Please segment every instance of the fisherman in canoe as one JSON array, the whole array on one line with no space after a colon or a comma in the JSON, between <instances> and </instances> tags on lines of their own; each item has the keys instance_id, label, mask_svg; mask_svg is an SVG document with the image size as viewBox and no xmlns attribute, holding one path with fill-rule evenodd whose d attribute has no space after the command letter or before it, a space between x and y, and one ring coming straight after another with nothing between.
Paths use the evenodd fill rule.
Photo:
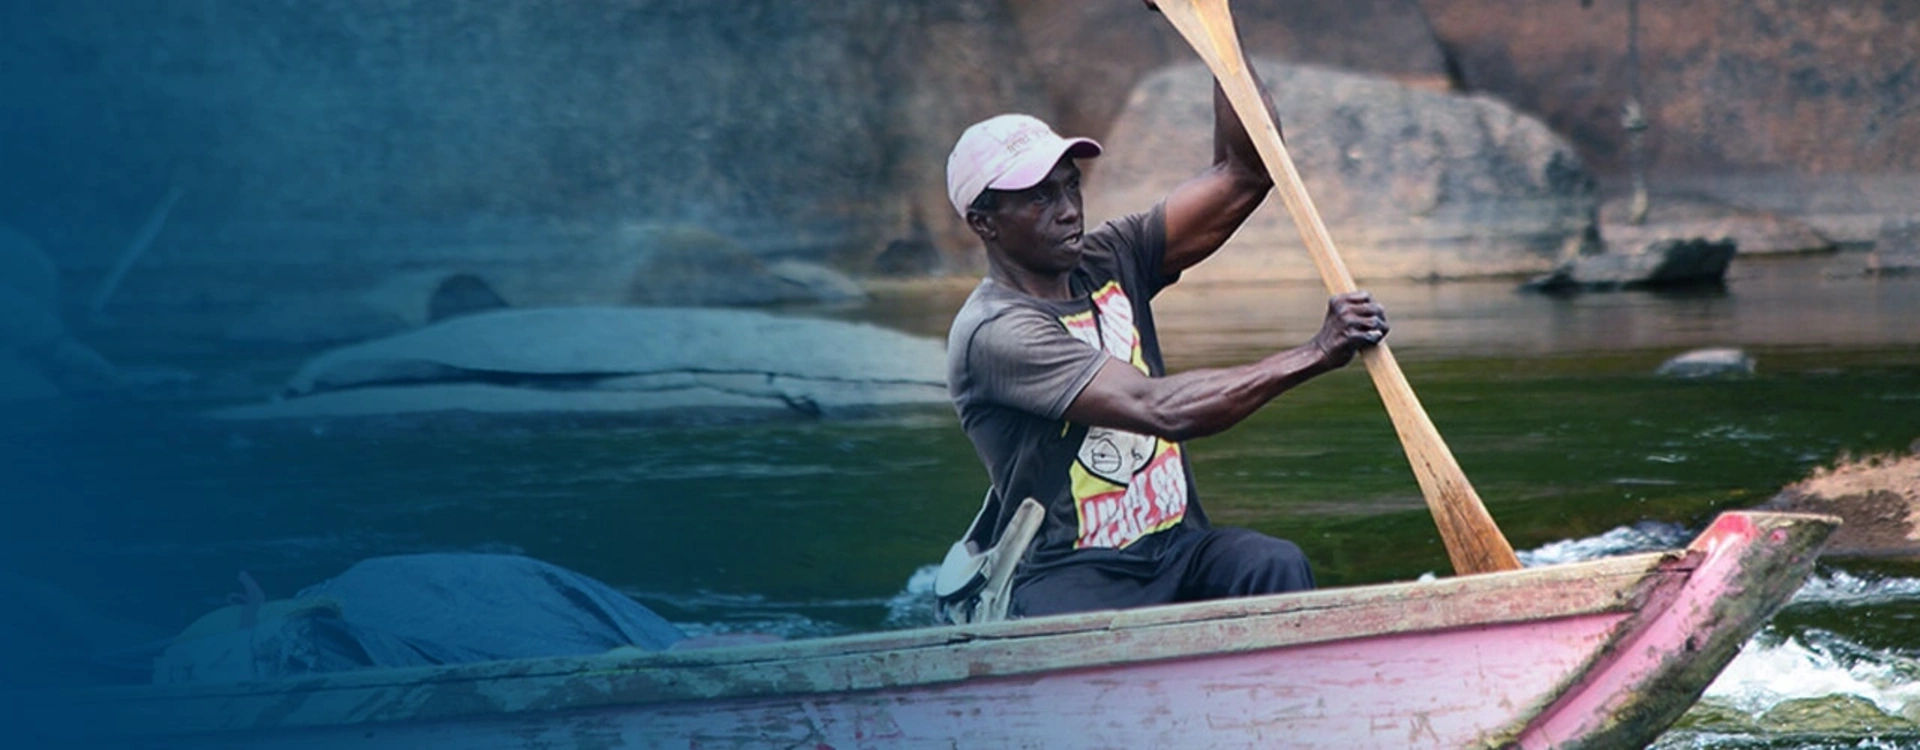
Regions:
<instances>
[{"instance_id":1,"label":"fisherman in canoe","mask_svg":"<svg viewBox=\"0 0 1920 750\"><path fill-rule=\"evenodd\" d=\"M1022 499L1033 498L1043 509L1031 544L1010 552L1022 557L1005 596L1006 616L1019 617L1312 589L1311 568L1297 544L1248 530L1211 527L1198 501L1183 441L1226 430L1290 388L1346 364L1389 332L1383 309L1364 291L1331 297L1321 330L1307 343L1237 367L1166 374L1149 301L1188 269L1216 252L1274 187L1248 134L1215 84L1214 163L1149 209L1085 231L1078 160L1097 157L1102 147L1088 138L1063 138L1036 117L1007 113L972 125L959 137L946 165L950 203L983 243L989 271L955 316L948 338L948 387L963 426L993 483L979 517L955 550L987 551L1006 538ZM969 614L967 600L979 587L941 586L942 612L956 622L994 618Z\"/></svg>"}]
</instances>

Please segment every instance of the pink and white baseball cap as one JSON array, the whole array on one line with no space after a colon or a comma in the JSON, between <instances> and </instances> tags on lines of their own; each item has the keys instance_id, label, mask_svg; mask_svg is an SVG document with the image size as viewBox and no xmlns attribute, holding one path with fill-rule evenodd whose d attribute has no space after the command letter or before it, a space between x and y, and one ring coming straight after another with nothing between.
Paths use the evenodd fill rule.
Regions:
<instances>
[{"instance_id":1,"label":"pink and white baseball cap","mask_svg":"<svg viewBox=\"0 0 1920 750\"><path fill-rule=\"evenodd\" d=\"M1031 187L1043 179L1063 155L1071 154L1074 158L1091 158L1100 155L1102 148L1096 141L1086 138L1063 139L1041 120L1024 114L1003 114L972 125L963 132L950 155L947 166L948 194L955 209L964 219L969 205L987 189L1019 190Z\"/></svg>"}]
</instances>

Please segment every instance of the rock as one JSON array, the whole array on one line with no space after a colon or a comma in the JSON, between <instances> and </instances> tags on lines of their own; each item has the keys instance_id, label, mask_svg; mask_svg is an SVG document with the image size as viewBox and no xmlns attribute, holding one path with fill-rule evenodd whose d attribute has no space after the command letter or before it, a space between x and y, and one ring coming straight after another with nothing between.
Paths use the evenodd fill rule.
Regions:
<instances>
[{"instance_id":1,"label":"rock","mask_svg":"<svg viewBox=\"0 0 1920 750\"><path fill-rule=\"evenodd\" d=\"M239 343L305 346L347 343L373 339L464 314L507 307L505 299L477 274L426 269L390 275L361 289L336 295L299 294L287 295L257 306L255 310L228 325L225 337Z\"/></svg>"},{"instance_id":2,"label":"rock","mask_svg":"<svg viewBox=\"0 0 1920 750\"><path fill-rule=\"evenodd\" d=\"M936 247L925 237L910 237L891 240L884 250L872 260L871 273L883 277L908 277L936 275L944 270L942 256Z\"/></svg>"},{"instance_id":3,"label":"rock","mask_svg":"<svg viewBox=\"0 0 1920 750\"><path fill-rule=\"evenodd\" d=\"M1867 261L1867 273L1871 275L1889 276L1920 272L1920 220L1889 220L1883 224Z\"/></svg>"},{"instance_id":4,"label":"rock","mask_svg":"<svg viewBox=\"0 0 1920 750\"><path fill-rule=\"evenodd\" d=\"M1893 557L1920 560L1920 455L1845 461L1834 467L1818 469L1809 477L1790 485L1758 507L1762 509L1838 515L1844 521L1828 543L1822 555L1837 557Z\"/></svg>"},{"instance_id":5,"label":"rock","mask_svg":"<svg viewBox=\"0 0 1920 750\"><path fill-rule=\"evenodd\" d=\"M408 327L415 327L462 314L508 307L508 302L485 280L475 273L439 269L413 271L386 276L358 293L347 295L343 302L361 310L356 316L368 318L378 315L401 321ZM384 335L392 331L381 331L375 335Z\"/></svg>"},{"instance_id":6,"label":"rock","mask_svg":"<svg viewBox=\"0 0 1920 750\"><path fill-rule=\"evenodd\" d=\"M848 276L822 264L807 261L787 259L767 264L766 269L771 276L801 289L808 299L826 302L841 302L864 299L867 293L858 283Z\"/></svg>"},{"instance_id":7,"label":"rock","mask_svg":"<svg viewBox=\"0 0 1920 750\"><path fill-rule=\"evenodd\" d=\"M249 419L318 416L362 416L461 410L492 413L721 411L794 412L815 415L862 407L946 403L944 346L939 342L869 325L733 310L682 308L550 308L502 310L472 314L388 338L330 351L309 361L292 376L279 402L217 410L215 417Z\"/></svg>"},{"instance_id":8,"label":"rock","mask_svg":"<svg viewBox=\"0 0 1920 750\"><path fill-rule=\"evenodd\" d=\"M769 265L737 243L712 231L691 225L645 225L628 228L627 239L636 258L612 280L626 283L622 301L628 304L662 306L755 306L855 299L865 295L854 281L823 266L794 260Z\"/></svg>"},{"instance_id":9,"label":"rock","mask_svg":"<svg viewBox=\"0 0 1920 750\"><path fill-rule=\"evenodd\" d=\"M1783 701L1769 709L1759 718L1758 723L1763 730L1773 733L1813 736L1840 734L1852 736L1910 732L1916 728L1916 723L1903 717L1885 713L1873 702L1861 696L1844 693L1819 697L1796 698Z\"/></svg>"},{"instance_id":10,"label":"rock","mask_svg":"<svg viewBox=\"0 0 1920 750\"><path fill-rule=\"evenodd\" d=\"M1604 290L1718 285L1724 283L1724 276L1737 250L1732 240L1691 238L1657 240L1626 252L1608 252L1590 255L1576 255L1564 261L1552 271L1527 282L1522 288L1539 291Z\"/></svg>"},{"instance_id":11,"label":"rock","mask_svg":"<svg viewBox=\"0 0 1920 750\"><path fill-rule=\"evenodd\" d=\"M1010 4L1023 38L1047 41L1026 46L1060 120L1052 123L1063 132L1098 137L1108 132L1135 84L1158 68L1194 61L1194 53L1165 22L1144 12L1140 3L1073 0L1028 0ZM1419 4L1413 0L1354 0L1338 3L1286 0L1278 2L1238 3L1232 11L1246 55L1360 71L1442 89L1446 85L1448 61Z\"/></svg>"},{"instance_id":12,"label":"rock","mask_svg":"<svg viewBox=\"0 0 1920 750\"><path fill-rule=\"evenodd\" d=\"M1710 238L1731 240L1741 255L1783 254L1832 251L1836 244L1803 222L1777 212L1736 207L1709 197L1689 195L1655 195L1650 200L1649 210L1643 224L1628 223L1629 201L1623 197L1604 201L1599 212L1600 233L1607 253L1629 252L1661 241Z\"/></svg>"},{"instance_id":13,"label":"rock","mask_svg":"<svg viewBox=\"0 0 1920 750\"><path fill-rule=\"evenodd\" d=\"M1115 117L1145 72L1194 58L1165 22L1136 3L1071 0L807 3L776 1L646 3L528 0L488 13L460 3L403 2L374 11L348 2L252 4L242 20L219 3L133 3L104 14L93 3L0 3L18 83L10 98L22 130L51 135L0 142L10 181L20 195L59 196L75 227L51 246L107 250L127 241L123 201L129 164L191 177L190 194L226 197L181 208L113 300L126 309L224 310L300 294L345 297L375 277L456 261L518 305L570 301L520 295L524 279L566 262L571 226L603 221L699 221L764 257L829 258L847 248L879 249L920 222L947 269L977 260L977 244L945 204L941 169L954 137L969 123L1002 111L1030 111L1076 133L1112 136ZM1820 212L1874 229L1888 206L1920 207L1920 157L1900 108L1920 87L1899 50L1920 47L1903 5L1740 4L1716 0L1645 8L1642 48L1655 184L1729 183L1731 170L1777 197L1765 206L1799 218L1811 192L1826 196ZM1624 172L1624 4L1482 0L1277 0L1235 8L1245 45L1256 54L1453 86L1534 114L1574 145L1585 167L1614 177ZM1351 134L1298 119L1296 158L1314 158L1310 141ZM527 229L509 237L467 225L483 215ZM1515 230L1496 226L1460 240L1491 249ZM1531 210L1532 199L1508 193L1489 217ZM1430 202L1440 190L1402 188L1402 203ZM1464 222L1413 212L1421 221L1458 230ZM172 135L211 129L224 137L187 142ZM1415 157L1435 146L1413 138L1397 143ZM1816 192L1790 184L1782 176L1824 180ZM1544 242L1533 274L1560 257Z\"/></svg>"},{"instance_id":14,"label":"rock","mask_svg":"<svg viewBox=\"0 0 1920 750\"><path fill-rule=\"evenodd\" d=\"M1737 348L1710 348L1690 351L1673 357L1663 362L1656 370L1655 375L1680 378L1701 378L1751 375L1755 370L1756 363L1753 357Z\"/></svg>"},{"instance_id":15,"label":"rock","mask_svg":"<svg viewBox=\"0 0 1920 750\"><path fill-rule=\"evenodd\" d=\"M34 240L18 230L0 223L0 286L8 286L48 310L56 309L60 288L60 275L57 267Z\"/></svg>"},{"instance_id":16,"label":"rock","mask_svg":"<svg viewBox=\"0 0 1920 750\"><path fill-rule=\"evenodd\" d=\"M1590 236L1595 202L1593 182L1570 148L1545 125L1490 97L1455 95L1408 86L1376 77L1257 59L1255 65L1275 93L1292 159L1349 267L1358 278L1454 278L1543 272ZM1147 208L1210 163L1213 124L1210 74L1198 62L1160 70L1138 85L1105 142L1106 154L1088 163L1087 212L1093 222ZM1295 225L1276 197L1237 232L1226 250L1186 274L1186 280L1245 281L1318 279Z\"/></svg>"},{"instance_id":17,"label":"rock","mask_svg":"<svg viewBox=\"0 0 1920 750\"><path fill-rule=\"evenodd\" d=\"M1673 173L1749 173L1788 165L1799 173L1873 175L1920 172L1920 149L1915 149L1911 130L1888 106L1907 112L1920 90L1909 56L1886 52L1920 48L1920 31L1909 5L1865 2L1847 4L1712 0L1639 5L1638 64L1646 110L1649 171L1656 186ZM1568 134L1590 166L1609 175L1626 173L1629 149L1620 114L1635 62L1626 56L1628 2L1539 3L1532 0L1425 0L1421 3L1463 86L1519 103Z\"/></svg>"},{"instance_id":18,"label":"rock","mask_svg":"<svg viewBox=\"0 0 1920 750\"><path fill-rule=\"evenodd\" d=\"M820 3L761 0L651 4L533 0L494 11L413 1L375 12L349 5L260 6L241 22L219 8L129 8L111 19L76 6L0 12L9 40L60 41L19 51L16 108L34 133L67 130L52 144L0 143L18 189L78 196L76 215L107 216L108 200L92 187L124 181L127 164L169 164L226 197L209 218L204 207L184 205L118 300L134 309L161 297L199 299L229 282L190 269L258 267L263 247L296 272L250 276L271 297L304 290L340 296L355 288L296 271L303 265L352 265L379 276L457 257L518 305L516 276L564 261L553 254L571 225L619 217L650 221L698 220L764 256L822 260L847 247L877 248L907 231L916 205L934 232L959 235L960 221L944 204L944 156L963 127L1004 108L1051 114L1018 25L1004 0ZM527 217L542 237L459 240L461 216ZM201 131L212 126L236 137L188 146L159 134ZM95 49L97 64L74 70L58 49ZM84 115L74 113L73 91L105 91ZM1142 8L1132 21L1148 28L1164 23ZM144 122L132 137L102 123Z\"/></svg>"}]
</instances>

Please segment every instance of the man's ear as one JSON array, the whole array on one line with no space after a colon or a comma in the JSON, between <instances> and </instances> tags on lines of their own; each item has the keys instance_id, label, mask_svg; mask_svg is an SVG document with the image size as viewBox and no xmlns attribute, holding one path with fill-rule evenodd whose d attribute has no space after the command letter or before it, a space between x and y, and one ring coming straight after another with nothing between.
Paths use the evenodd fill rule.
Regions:
<instances>
[{"instance_id":1,"label":"man's ear","mask_svg":"<svg viewBox=\"0 0 1920 750\"><path fill-rule=\"evenodd\" d=\"M983 240L991 240L997 236L997 227L993 217L978 210L969 209L966 215L966 221L969 227Z\"/></svg>"}]
</instances>

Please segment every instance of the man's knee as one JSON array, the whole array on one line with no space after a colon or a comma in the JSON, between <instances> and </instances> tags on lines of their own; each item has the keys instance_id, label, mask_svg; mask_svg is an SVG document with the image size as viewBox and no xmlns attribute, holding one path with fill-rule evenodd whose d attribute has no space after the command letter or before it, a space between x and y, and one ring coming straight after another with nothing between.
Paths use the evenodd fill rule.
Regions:
<instances>
[{"instance_id":1,"label":"man's knee","mask_svg":"<svg viewBox=\"0 0 1920 750\"><path fill-rule=\"evenodd\" d=\"M1216 572L1207 576L1215 582L1205 586L1220 592L1213 595L1248 596L1314 589L1314 580L1307 557L1296 543L1245 529L1226 528L1216 530L1217 536L1210 552L1216 558L1206 567ZM1223 583L1225 591L1219 591Z\"/></svg>"}]
</instances>

